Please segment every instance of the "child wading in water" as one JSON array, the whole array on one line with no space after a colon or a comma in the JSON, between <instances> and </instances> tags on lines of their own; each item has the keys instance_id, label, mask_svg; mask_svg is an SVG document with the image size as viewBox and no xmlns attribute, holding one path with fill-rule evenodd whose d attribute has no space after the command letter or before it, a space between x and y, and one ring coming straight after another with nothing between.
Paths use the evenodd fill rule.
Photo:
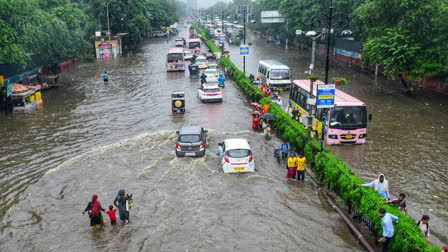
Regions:
<instances>
[{"instance_id":1,"label":"child wading in water","mask_svg":"<svg viewBox=\"0 0 448 252\"><path fill-rule=\"evenodd\" d=\"M113 207L111 204L109 207L109 211L105 212L109 215L111 222L111 224L115 224L116 222L116 217L115 212L116 214L117 209L113 209Z\"/></svg>"}]
</instances>

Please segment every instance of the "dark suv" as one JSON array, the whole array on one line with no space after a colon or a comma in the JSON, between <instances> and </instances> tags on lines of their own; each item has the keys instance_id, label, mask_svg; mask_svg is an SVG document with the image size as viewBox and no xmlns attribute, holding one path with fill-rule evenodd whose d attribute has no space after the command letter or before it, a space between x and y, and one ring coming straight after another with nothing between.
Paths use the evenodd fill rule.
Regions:
<instances>
[{"instance_id":1,"label":"dark suv","mask_svg":"<svg viewBox=\"0 0 448 252\"><path fill-rule=\"evenodd\" d=\"M178 135L178 139L176 145L176 156L180 157L189 156L198 156L200 157L205 155L206 149L206 134L208 131L199 126L186 126L180 129L182 130L176 132Z\"/></svg>"}]
</instances>

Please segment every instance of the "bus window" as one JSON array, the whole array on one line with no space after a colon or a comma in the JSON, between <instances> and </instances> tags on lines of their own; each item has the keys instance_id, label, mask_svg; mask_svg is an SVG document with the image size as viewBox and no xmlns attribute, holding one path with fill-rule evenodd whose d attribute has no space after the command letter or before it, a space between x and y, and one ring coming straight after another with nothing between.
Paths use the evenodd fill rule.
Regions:
<instances>
[{"instance_id":1,"label":"bus window","mask_svg":"<svg viewBox=\"0 0 448 252\"><path fill-rule=\"evenodd\" d=\"M183 62L183 57L182 53L169 53L168 56L168 60L167 58L168 63L178 62L180 62L178 63Z\"/></svg>"},{"instance_id":2,"label":"bus window","mask_svg":"<svg viewBox=\"0 0 448 252\"><path fill-rule=\"evenodd\" d=\"M272 72L271 79L282 80L288 79L290 78L289 76L289 72L274 71L276 72Z\"/></svg>"},{"instance_id":3,"label":"bus window","mask_svg":"<svg viewBox=\"0 0 448 252\"><path fill-rule=\"evenodd\" d=\"M267 79L269 79L270 73L268 70L267 75Z\"/></svg>"}]
</instances>

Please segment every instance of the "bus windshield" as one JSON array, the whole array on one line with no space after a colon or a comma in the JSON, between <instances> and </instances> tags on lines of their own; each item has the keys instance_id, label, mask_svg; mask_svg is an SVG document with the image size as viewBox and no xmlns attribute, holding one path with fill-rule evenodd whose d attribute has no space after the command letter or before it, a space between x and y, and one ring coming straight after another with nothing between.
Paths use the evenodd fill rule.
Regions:
<instances>
[{"instance_id":1,"label":"bus windshield","mask_svg":"<svg viewBox=\"0 0 448 252\"><path fill-rule=\"evenodd\" d=\"M331 109L331 111L329 127L335 129L350 129L367 128L367 112L365 106L354 106L352 107L335 107Z\"/></svg>"},{"instance_id":2,"label":"bus windshield","mask_svg":"<svg viewBox=\"0 0 448 252\"><path fill-rule=\"evenodd\" d=\"M182 62L183 61L183 57L182 53L169 53L168 56L168 63L173 63L174 61L178 62Z\"/></svg>"},{"instance_id":3,"label":"bus windshield","mask_svg":"<svg viewBox=\"0 0 448 252\"><path fill-rule=\"evenodd\" d=\"M189 45L190 50L191 49L200 48L200 42L190 42Z\"/></svg>"},{"instance_id":4,"label":"bus windshield","mask_svg":"<svg viewBox=\"0 0 448 252\"><path fill-rule=\"evenodd\" d=\"M270 79L279 80L283 80L290 79L289 75L289 71L287 70L283 71L275 70L271 70Z\"/></svg>"}]
</instances>

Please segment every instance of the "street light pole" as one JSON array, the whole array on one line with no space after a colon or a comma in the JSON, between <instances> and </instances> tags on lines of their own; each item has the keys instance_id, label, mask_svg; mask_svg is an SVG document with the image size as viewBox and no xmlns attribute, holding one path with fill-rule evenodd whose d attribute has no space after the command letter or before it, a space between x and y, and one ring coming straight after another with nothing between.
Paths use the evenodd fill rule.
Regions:
<instances>
[{"instance_id":1,"label":"street light pole","mask_svg":"<svg viewBox=\"0 0 448 252\"><path fill-rule=\"evenodd\" d=\"M221 30L222 34L224 34L224 9L222 11ZM224 54L224 41L223 43L221 40L221 36L222 36L221 34L219 39L221 43L222 42L221 44L221 56L225 55Z\"/></svg>"},{"instance_id":2,"label":"street light pole","mask_svg":"<svg viewBox=\"0 0 448 252\"><path fill-rule=\"evenodd\" d=\"M243 23L244 27L243 40L243 45L246 45L246 24L247 12L247 8L245 8L243 14L244 12L244 25ZM245 54L243 57L243 71L245 75Z\"/></svg>"},{"instance_id":3,"label":"street light pole","mask_svg":"<svg viewBox=\"0 0 448 252\"><path fill-rule=\"evenodd\" d=\"M108 30L108 35L109 41L110 43L110 27L109 16L108 7L111 1L108 1L106 5L107 13Z\"/></svg>"},{"instance_id":4,"label":"street light pole","mask_svg":"<svg viewBox=\"0 0 448 252\"><path fill-rule=\"evenodd\" d=\"M330 58L330 48L331 32L332 20L333 16L332 11L333 11L332 0L330 0L330 9L328 21L328 27L327 34L328 32L327 44L326 61L325 80L325 84L328 84L329 64Z\"/></svg>"}]
</instances>

